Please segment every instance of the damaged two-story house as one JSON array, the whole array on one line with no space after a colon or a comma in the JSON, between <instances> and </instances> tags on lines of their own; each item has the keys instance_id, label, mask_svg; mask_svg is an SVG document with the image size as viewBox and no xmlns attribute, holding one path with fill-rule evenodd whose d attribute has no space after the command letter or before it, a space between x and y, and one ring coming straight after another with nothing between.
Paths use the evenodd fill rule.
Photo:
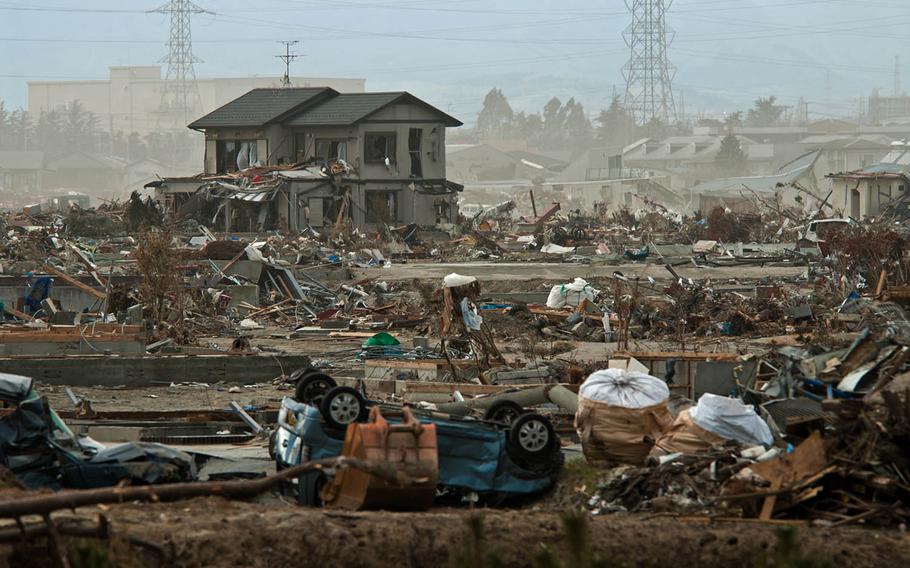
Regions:
<instances>
[{"instance_id":1,"label":"damaged two-story house","mask_svg":"<svg viewBox=\"0 0 910 568\"><path fill-rule=\"evenodd\" d=\"M407 92L341 93L329 88L256 88L188 125L205 135L204 173L190 178L171 178L150 184L173 215L193 214L218 229L229 231L255 231L276 228L296 231L346 225L369 231L383 224L394 225L442 226L457 221L457 194L463 187L446 179L445 130L463 123Z\"/></svg>"}]
</instances>

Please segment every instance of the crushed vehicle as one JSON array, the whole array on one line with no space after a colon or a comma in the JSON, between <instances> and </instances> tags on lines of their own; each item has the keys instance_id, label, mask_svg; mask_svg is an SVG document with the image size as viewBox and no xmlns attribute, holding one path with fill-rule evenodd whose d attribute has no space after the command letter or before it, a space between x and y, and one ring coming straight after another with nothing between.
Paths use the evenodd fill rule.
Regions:
<instances>
[{"instance_id":1,"label":"crushed vehicle","mask_svg":"<svg viewBox=\"0 0 910 568\"><path fill-rule=\"evenodd\" d=\"M408 408L421 423L436 425L439 475L436 501L452 502L481 500L493 505L541 493L553 485L564 460L558 436L548 418L533 412L499 412L498 417L507 416L510 421L460 416L412 407ZM371 406L378 406L390 423L401 423L403 406L369 400L357 389L338 385L331 377L314 370L299 379L296 400L285 396L279 411L277 428L270 437L270 452L279 470L310 460L330 458L341 454L347 424L366 421ZM327 481L326 473L315 472L301 476L292 483L292 490L300 503L316 506L321 504L320 494Z\"/></svg>"},{"instance_id":2,"label":"crushed vehicle","mask_svg":"<svg viewBox=\"0 0 910 568\"><path fill-rule=\"evenodd\" d=\"M188 481L196 479L196 463L190 454L156 443L128 443L107 447L86 436L78 436L72 431L34 388L32 378L0 372L0 401L6 406L14 405L14 410L0 418L0 465L9 469L26 487L51 489L72 488L87 489L113 486L126 480L132 484L145 484Z\"/></svg>"}]
</instances>

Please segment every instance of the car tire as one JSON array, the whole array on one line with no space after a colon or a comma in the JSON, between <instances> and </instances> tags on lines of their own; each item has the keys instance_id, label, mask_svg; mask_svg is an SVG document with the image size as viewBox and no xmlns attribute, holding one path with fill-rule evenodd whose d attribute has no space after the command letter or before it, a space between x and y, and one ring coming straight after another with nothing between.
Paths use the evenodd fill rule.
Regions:
<instances>
[{"instance_id":1,"label":"car tire","mask_svg":"<svg viewBox=\"0 0 910 568\"><path fill-rule=\"evenodd\" d=\"M492 404L485 412L483 418L486 421L493 422L500 426L508 428L517 419L526 412L524 408L516 402L509 400L500 400Z\"/></svg>"},{"instance_id":2,"label":"car tire","mask_svg":"<svg viewBox=\"0 0 910 568\"><path fill-rule=\"evenodd\" d=\"M297 499L300 504L315 507L320 507L322 503L321 493L328 480L326 476L323 472L310 472L301 475L297 481Z\"/></svg>"},{"instance_id":3,"label":"car tire","mask_svg":"<svg viewBox=\"0 0 910 568\"><path fill-rule=\"evenodd\" d=\"M325 394L337 386L337 382L333 378L326 374L319 372L312 372L303 375L297 384L295 391L295 399L299 402L318 407Z\"/></svg>"},{"instance_id":4,"label":"car tire","mask_svg":"<svg viewBox=\"0 0 910 568\"><path fill-rule=\"evenodd\" d=\"M512 423L508 436L507 450L511 458L524 468L531 465L545 463L549 457L558 447L558 441L555 431L549 419L539 414L530 412L520 416Z\"/></svg>"},{"instance_id":5,"label":"car tire","mask_svg":"<svg viewBox=\"0 0 910 568\"><path fill-rule=\"evenodd\" d=\"M344 431L350 423L366 421L368 414L366 400L356 389L345 386L338 386L328 391L322 398L320 405L320 411L324 422L331 428Z\"/></svg>"}]
</instances>

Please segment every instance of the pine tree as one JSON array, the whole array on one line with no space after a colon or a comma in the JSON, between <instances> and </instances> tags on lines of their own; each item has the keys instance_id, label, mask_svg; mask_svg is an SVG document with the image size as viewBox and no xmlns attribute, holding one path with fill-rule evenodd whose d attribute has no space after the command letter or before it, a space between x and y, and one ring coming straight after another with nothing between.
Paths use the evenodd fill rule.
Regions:
<instances>
[{"instance_id":1,"label":"pine tree","mask_svg":"<svg viewBox=\"0 0 910 568\"><path fill-rule=\"evenodd\" d=\"M492 88L485 97L482 110L478 116L476 129L478 136L482 139L492 139L503 138L511 134L513 117L513 111L502 91L497 88Z\"/></svg>"},{"instance_id":2,"label":"pine tree","mask_svg":"<svg viewBox=\"0 0 910 568\"><path fill-rule=\"evenodd\" d=\"M739 139L731 132L726 135L721 141L721 146L719 151L715 158L715 162L720 173L725 176L730 177L741 175L745 172L747 157L743 150Z\"/></svg>"}]
</instances>

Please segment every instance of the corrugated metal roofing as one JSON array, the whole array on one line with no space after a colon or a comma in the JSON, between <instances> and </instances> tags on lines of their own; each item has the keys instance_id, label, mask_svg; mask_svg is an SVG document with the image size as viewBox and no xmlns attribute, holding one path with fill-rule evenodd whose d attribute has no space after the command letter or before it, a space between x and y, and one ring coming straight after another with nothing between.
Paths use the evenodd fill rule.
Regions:
<instances>
[{"instance_id":1,"label":"corrugated metal roofing","mask_svg":"<svg viewBox=\"0 0 910 568\"><path fill-rule=\"evenodd\" d=\"M323 97L337 92L328 88L261 88L254 89L197 120L190 124L189 128L260 126L276 120L291 112L316 102Z\"/></svg>"},{"instance_id":2,"label":"corrugated metal roofing","mask_svg":"<svg viewBox=\"0 0 910 568\"><path fill-rule=\"evenodd\" d=\"M777 187L788 185L798 180L814 166L820 152L816 151L806 154L783 166L776 175L760 176L751 176L720 179L702 183L697 185L691 189L692 193L700 194L705 193L720 193L732 191L740 191L747 188L757 192L773 192Z\"/></svg>"}]
</instances>

